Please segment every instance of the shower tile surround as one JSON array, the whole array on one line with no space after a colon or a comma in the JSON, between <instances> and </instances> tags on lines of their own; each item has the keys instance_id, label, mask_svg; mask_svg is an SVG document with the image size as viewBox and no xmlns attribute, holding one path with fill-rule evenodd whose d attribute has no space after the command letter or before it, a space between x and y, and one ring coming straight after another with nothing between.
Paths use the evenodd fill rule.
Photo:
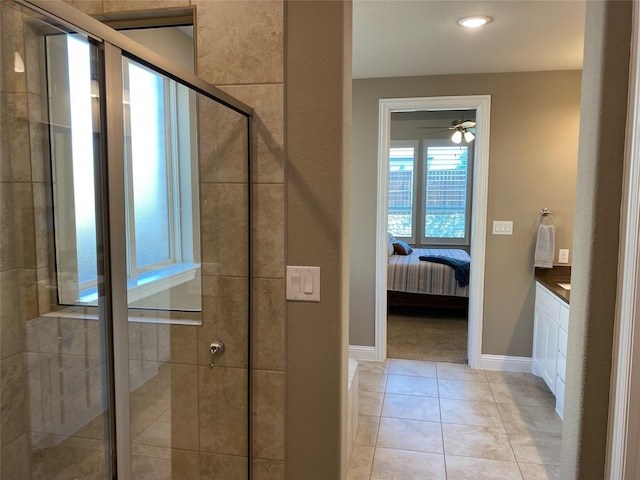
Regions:
<instances>
[{"instance_id":1,"label":"shower tile surround","mask_svg":"<svg viewBox=\"0 0 640 480\"><path fill-rule=\"evenodd\" d=\"M100 406L101 399L92 397L90 385L100 381L101 359L88 357L77 363L75 355L94 351L99 338L96 322L41 317L56 297L48 279L53 275L48 218L51 212L48 150L45 146L46 110L40 78L40 50L17 12L2 10L2 101L0 195L1 199L0 228L0 368L2 372L0 421L0 479L53 478L51 468L65 469L75 464L86 478L102 478L101 472L88 476L102 458L102 415L90 420L74 413L74 398ZM68 0L69 4L90 14L195 6L198 75L255 108L252 144L254 170L251 185L254 195L253 373L253 457L254 479L284 479L284 172L283 1L256 2ZM224 338L233 345L214 370L208 369L208 348L218 317L244 314L238 299L246 297L246 281L218 282L216 276L246 271L242 261L231 268L233 272L217 272L215 257L224 249L235 248L231 239L215 238L215 223L225 221L208 215L206 199L213 198L229 201L228 219L236 215L232 198L246 198L246 188L234 183L245 173L234 166L208 164L202 166L203 279L205 320L202 327L135 323L130 329L130 352L132 376L132 412L133 472L135 480L149 478L205 479L225 471L225 479L245 478L246 464L246 418L235 418L230 407L246 399L246 337L230 327ZM221 421L232 423L239 434L221 438L214 435L211 426ZM212 115L206 118L225 125L211 125L233 136L237 123ZM25 58L27 75L13 72L13 51ZM44 433L59 426L63 414L69 438ZM65 395L65 411L52 414L50 408ZM224 301L213 307L206 293L220 293ZM239 146L232 143L224 146L239 153ZM219 385L226 386L221 403ZM234 31L232 42L227 32Z\"/></svg>"}]
</instances>

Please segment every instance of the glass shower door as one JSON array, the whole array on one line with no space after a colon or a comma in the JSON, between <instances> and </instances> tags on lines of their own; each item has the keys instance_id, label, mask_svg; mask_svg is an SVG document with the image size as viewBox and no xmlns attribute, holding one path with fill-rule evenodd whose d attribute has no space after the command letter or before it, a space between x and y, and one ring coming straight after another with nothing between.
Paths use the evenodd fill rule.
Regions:
<instances>
[{"instance_id":1,"label":"glass shower door","mask_svg":"<svg viewBox=\"0 0 640 480\"><path fill-rule=\"evenodd\" d=\"M59 1L24 1L50 10L51 18L6 0L1 6L0 238L0 480L69 480L154 479L198 480L202 478L247 479L250 474L250 314L249 108L195 77L184 78L185 73ZM78 29L68 25L71 17Z\"/></svg>"},{"instance_id":2,"label":"glass shower door","mask_svg":"<svg viewBox=\"0 0 640 480\"><path fill-rule=\"evenodd\" d=\"M105 261L105 233L101 227L105 208L101 186L104 165L100 101L99 44L84 35L69 33L5 1L1 6L2 38L2 108L0 174L1 228L0 274L1 282L0 304L1 428L1 479L111 479L112 421L108 335L109 328L106 280L109 275ZM67 61L71 58L82 59L82 64Z\"/></svg>"},{"instance_id":3,"label":"glass shower door","mask_svg":"<svg viewBox=\"0 0 640 480\"><path fill-rule=\"evenodd\" d=\"M122 61L127 253L127 329L132 478L137 480L218 478L248 479L249 437L248 352L249 337L248 190L248 118L156 70L124 56Z\"/></svg>"}]
</instances>

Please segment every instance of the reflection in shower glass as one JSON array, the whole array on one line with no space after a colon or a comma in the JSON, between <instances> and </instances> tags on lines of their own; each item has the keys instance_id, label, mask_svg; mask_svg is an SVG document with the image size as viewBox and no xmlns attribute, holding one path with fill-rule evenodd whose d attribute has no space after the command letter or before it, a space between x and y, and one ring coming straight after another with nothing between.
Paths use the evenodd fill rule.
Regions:
<instances>
[{"instance_id":1,"label":"reflection in shower glass","mask_svg":"<svg viewBox=\"0 0 640 480\"><path fill-rule=\"evenodd\" d=\"M91 71L91 47L86 38L78 35L52 35L47 38L47 83L49 94L49 118L53 173L53 190L55 201L55 238L60 304L71 304L86 303L87 292L91 292L91 303L97 305L96 211L94 182L95 126L94 117L97 111L97 80Z\"/></svg>"},{"instance_id":2,"label":"reflection in shower glass","mask_svg":"<svg viewBox=\"0 0 640 480\"><path fill-rule=\"evenodd\" d=\"M123 58L123 108L125 131L124 153L127 179L128 246L129 306L138 308L201 311L198 174L195 139L195 93L178 83L129 59Z\"/></svg>"},{"instance_id":3,"label":"reflection in shower glass","mask_svg":"<svg viewBox=\"0 0 640 480\"><path fill-rule=\"evenodd\" d=\"M131 159L132 178L134 197L129 201L134 203L136 269L143 269L171 262L172 258L171 218L169 208L171 190L168 181L170 177L166 138L169 125L165 122L167 114L165 103L164 81L160 75L135 64L128 64L130 129Z\"/></svg>"},{"instance_id":4,"label":"reflection in shower glass","mask_svg":"<svg viewBox=\"0 0 640 480\"><path fill-rule=\"evenodd\" d=\"M69 91L74 93L70 98L71 132L73 172L74 202L75 210L78 277L78 283L84 286L95 286L97 277L96 262L96 233L94 200L95 196L93 182L86 181L94 177L93 164L92 100L91 86L89 45L85 40L73 35L66 35L68 53Z\"/></svg>"},{"instance_id":5,"label":"reflection in shower glass","mask_svg":"<svg viewBox=\"0 0 640 480\"><path fill-rule=\"evenodd\" d=\"M192 311L201 311L201 290L199 224L199 205L195 137L195 94L182 85L128 59L123 59L124 160L126 167L126 209L128 301L131 308ZM92 102L97 102L99 94L96 80L91 78L91 68L88 44L69 35L50 37L47 42L50 61L48 80L53 92L62 78L66 80L73 95L65 96L68 104L52 98L50 112L52 120L53 160L59 167L56 176L54 209L56 217L56 254L58 258L59 293L60 303L67 305L97 305L96 241L93 170L94 139L92 129ZM72 166L67 166L59 159L72 157ZM64 123L71 127L60 131L56 126Z\"/></svg>"}]
</instances>

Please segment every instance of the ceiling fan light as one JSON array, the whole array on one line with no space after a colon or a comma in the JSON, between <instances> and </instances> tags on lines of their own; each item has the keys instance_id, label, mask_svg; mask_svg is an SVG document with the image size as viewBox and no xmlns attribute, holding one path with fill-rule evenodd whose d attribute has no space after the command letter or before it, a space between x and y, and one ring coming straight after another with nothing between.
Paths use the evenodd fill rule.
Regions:
<instances>
[{"instance_id":1,"label":"ceiling fan light","mask_svg":"<svg viewBox=\"0 0 640 480\"><path fill-rule=\"evenodd\" d=\"M474 140L475 139L475 135L471 132L469 131L465 131L464 134L464 138L467 143L468 143Z\"/></svg>"},{"instance_id":2,"label":"ceiling fan light","mask_svg":"<svg viewBox=\"0 0 640 480\"><path fill-rule=\"evenodd\" d=\"M451 138L452 141L457 144L460 144L462 140L462 133L460 130L456 130L453 134Z\"/></svg>"},{"instance_id":3,"label":"ceiling fan light","mask_svg":"<svg viewBox=\"0 0 640 480\"><path fill-rule=\"evenodd\" d=\"M471 28L477 28L491 22L493 18L485 16L474 16L470 17L466 17L458 20L458 24L464 27Z\"/></svg>"}]
</instances>

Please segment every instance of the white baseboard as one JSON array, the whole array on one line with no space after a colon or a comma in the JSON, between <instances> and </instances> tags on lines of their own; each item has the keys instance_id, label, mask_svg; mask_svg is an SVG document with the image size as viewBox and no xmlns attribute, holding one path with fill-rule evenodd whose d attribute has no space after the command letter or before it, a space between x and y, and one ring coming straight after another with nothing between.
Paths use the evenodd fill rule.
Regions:
<instances>
[{"instance_id":1,"label":"white baseboard","mask_svg":"<svg viewBox=\"0 0 640 480\"><path fill-rule=\"evenodd\" d=\"M532 357L522 357L498 355L482 354L478 368L490 370L509 372L523 372L532 373Z\"/></svg>"},{"instance_id":2,"label":"white baseboard","mask_svg":"<svg viewBox=\"0 0 640 480\"><path fill-rule=\"evenodd\" d=\"M371 361L377 361L377 352L375 346L369 346L349 345L349 357L356 360Z\"/></svg>"},{"instance_id":3,"label":"white baseboard","mask_svg":"<svg viewBox=\"0 0 640 480\"><path fill-rule=\"evenodd\" d=\"M482 354L479 365L476 368L488 370L511 372L523 372L532 373L532 357L522 357L498 355ZM349 357L356 360L371 361L377 361L377 352L375 346L369 346L349 345Z\"/></svg>"}]
</instances>

